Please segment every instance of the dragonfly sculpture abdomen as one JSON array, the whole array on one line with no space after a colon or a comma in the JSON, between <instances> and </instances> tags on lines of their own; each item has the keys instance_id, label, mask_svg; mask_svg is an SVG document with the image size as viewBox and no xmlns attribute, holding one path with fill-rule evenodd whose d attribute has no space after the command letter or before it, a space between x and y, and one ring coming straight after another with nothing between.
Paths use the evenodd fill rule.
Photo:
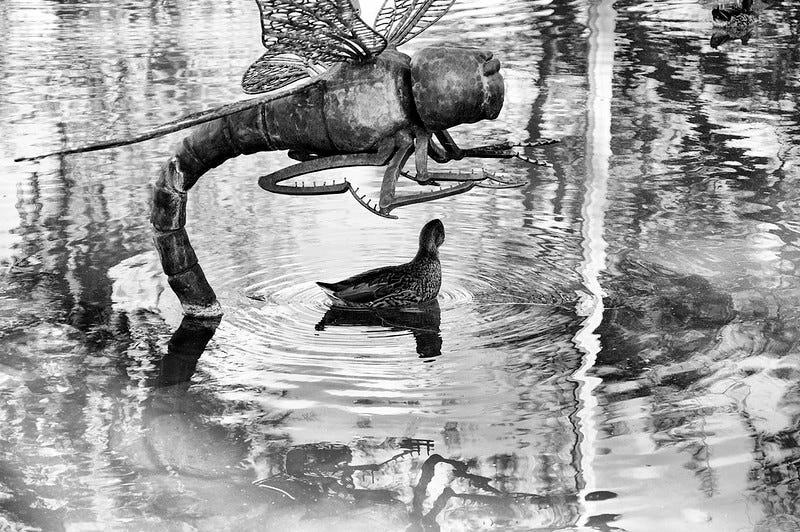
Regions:
<instances>
[{"instance_id":1,"label":"dragonfly sculpture abdomen","mask_svg":"<svg viewBox=\"0 0 800 532\"><path fill-rule=\"evenodd\" d=\"M440 164L466 157L519 158L539 165L538 161L519 155L508 142L461 150L446 130L460 124L496 118L502 108L504 93L499 61L488 52L472 48L445 45L428 47L410 57L395 48L436 22L452 5L455 0L385 0L373 29L362 21L350 0L256 0L261 12L262 40L267 50L245 73L242 85L247 93L266 93L257 98L190 115L135 137L62 150L47 155L77 153L134 143L196 125L176 149L154 185L151 219L163 268L187 315L220 316L221 308L201 269L185 230L187 193L203 174L231 158L261 151L286 150L297 163L260 177L259 186L278 194L309 195L351 193L361 205L380 216L391 217L394 208L466 192L475 186L516 186L485 172L435 173L428 170L429 158ZM346 180L337 183L287 184L283 181L326 169L365 165L386 167L377 204L366 198ZM440 188L398 197L394 188L399 177ZM413 153L415 172L403 170ZM544 139L525 145L536 146L553 142ZM439 183L449 181L456 184L442 188ZM298 81L295 89L279 90Z\"/></svg>"}]
</instances>

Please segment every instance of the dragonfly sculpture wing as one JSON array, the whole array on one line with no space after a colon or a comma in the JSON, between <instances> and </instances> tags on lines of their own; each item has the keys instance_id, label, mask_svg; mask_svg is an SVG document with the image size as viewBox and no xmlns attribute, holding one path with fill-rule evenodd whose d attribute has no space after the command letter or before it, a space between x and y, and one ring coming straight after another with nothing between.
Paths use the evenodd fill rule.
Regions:
<instances>
[{"instance_id":1,"label":"dragonfly sculpture wing","mask_svg":"<svg viewBox=\"0 0 800 532\"><path fill-rule=\"evenodd\" d=\"M378 55L387 45L385 38L370 27L358 16L358 11L351 0L255 0L259 7L262 30L262 43L268 51L248 69L243 78L242 85L246 93L257 93L275 90L298 80L313 76L334 63L362 61Z\"/></svg>"},{"instance_id":2,"label":"dragonfly sculpture wing","mask_svg":"<svg viewBox=\"0 0 800 532\"><path fill-rule=\"evenodd\" d=\"M456 0L385 0L378 14L374 25L376 30L391 44L399 46L418 35L445 15Z\"/></svg>"},{"instance_id":3,"label":"dragonfly sculpture wing","mask_svg":"<svg viewBox=\"0 0 800 532\"><path fill-rule=\"evenodd\" d=\"M313 65L299 56L291 54L275 54L265 53L247 69L242 79L242 87L247 94L256 94L276 90L295 82L315 75L326 66L324 65Z\"/></svg>"}]
</instances>

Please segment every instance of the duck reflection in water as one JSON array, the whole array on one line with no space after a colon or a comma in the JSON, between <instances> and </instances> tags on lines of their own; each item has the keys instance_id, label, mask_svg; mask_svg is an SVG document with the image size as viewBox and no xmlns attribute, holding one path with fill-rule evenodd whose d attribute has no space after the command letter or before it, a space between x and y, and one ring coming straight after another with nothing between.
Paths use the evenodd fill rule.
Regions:
<instances>
[{"instance_id":1,"label":"duck reflection in water","mask_svg":"<svg viewBox=\"0 0 800 532\"><path fill-rule=\"evenodd\" d=\"M716 48L732 40L740 39L743 46L748 43L758 22L758 13L753 7L753 0L742 0L741 5L737 3L732 4L728 3L719 4L712 11L712 17L715 28L710 39L711 48Z\"/></svg>"},{"instance_id":2,"label":"duck reflection in water","mask_svg":"<svg viewBox=\"0 0 800 532\"><path fill-rule=\"evenodd\" d=\"M441 356L442 340L440 332L441 312L438 302L435 301L423 307L414 309L357 309L343 308L335 306L328 310L320 321L314 328L318 331L324 331L327 326L352 326L387 327L397 331L407 330L411 332L416 342L416 351L422 359Z\"/></svg>"}]
</instances>

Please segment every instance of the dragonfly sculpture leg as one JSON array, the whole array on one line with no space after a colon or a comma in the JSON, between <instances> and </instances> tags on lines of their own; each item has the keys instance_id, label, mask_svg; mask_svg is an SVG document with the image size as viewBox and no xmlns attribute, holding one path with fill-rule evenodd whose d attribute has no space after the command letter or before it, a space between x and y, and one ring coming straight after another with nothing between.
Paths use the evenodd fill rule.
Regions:
<instances>
[{"instance_id":1,"label":"dragonfly sculpture leg","mask_svg":"<svg viewBox=\"0 0 800 532\"><path fill-rule=\"evenodd\" d=\"M429 145L429 154L436 162L443 163L453 160L460 160L464 158L493 158L506 159L517 158L535 165L548 166L546 162L521 155L515 148L528 148L544 146L558 142L557 140L544 138L535 141L517 144L513 144L509 142L504 142L469 148L460 148L448 132L443 130L433 133L441 144L441 147L432 142Z\"/></svg>"},{"instance_id":2,"label":"dragonfly sculpture leg","mask_svg":"<svg viewBox=\"0 0 800 532\"><path fill-rule=\"evenodd\" d=\"M505 180L496 174L483 170L464 171L453 173L432 173L427 170L427 163L420 156L423 152L434 161L441 164L466 158L519 159L538 166L551 166L547 162L522 155L514 148L543 146L558 142L557 140L545 139L515 145L509 142L504 142L469 148L460 148L455 142L447 131L444 130L417 136L417 154L416 175L404 172L403 175L422 184L430 183L435 184L440 181L475 181L477 186L487 188L516 188L525 183ZM442 146L437 145L432 139L434 134Z\"/></svg>"},{"instance_id":3,"label":"dragonfly sculpture leg","mask_svg":"<svg viewBox=\"0 0 800 532\"><path fill-rule=\"evenodd\" d=\"M396 195L396 184L400 175L406 175L402 169L412 153L417 150L415 161L417 168L417 175L424 175L426 179L413 179L421 184L437 184L431 182L427 170L427 149L424 138L418 134L416 146L414 137L407 131L401 131L395 136L396 150L386 169L382 184L379 203L380 212L387 215L395 208L438 199L466 192L473 188L478 180L483 180L483 176L476 180L469 175L457 174L450 181L460 181L456 185L436 190L423 192L415 194L401 195Z\"/></svg>"},{"instance_id":4,"label":"dragonfly sculpture leg","mask_svg":"<svg viewBox=\"0 0 800 532\"><path fill-rule=\"evenodd\" d=\"M431 192L421 193L434 199L465 192L477 185L489 188L503 188L518 187L522 183L510 183L482 170L473 170L452 172L432 172L428 170L428 157L441 164L455 160L459 160L467 156L473 157L510 158L516 156L516 152L512 151L510 144L506 143L491 145L478 149L461 150L446 132L435 132L436 136L443 139L441 148L432 141L432 133L424 130L415 131L415 173L400 171L401 175L423 185L431 185L438 186L440 182L458 182L457 185ZM408 197L395 200L395 207L421 201ZM384 179L384 187L387 188L388 170L387 175ZM484 181L500 183L488 185Z\"/></svg>"},{"instance_id":5,"label":"dragonfly sculpture leg","mask_svg":"<svg viewBox=\"0 0 800 532\"><path fill-rule=\"evenodd\" d=\"M347 180L337 183L330 183L291 186L280 184L283 181L303 175L329 169L356 166L384 166L396 151L394 139L389 138L379 144L375 152L321 156L314 156L310 154L297 152L290 153L291 157L301 162L259 178L259 184L264 190L275 193L289 195L316 195L339 194L349 191L360 204L375 214L389 218L388 213L382 213L379 208L374 207L364 195L359 195L358 190Z\"/></svg>"},{"instance_id":6,"label":"dragonfly sculpture leg","mask_svg":"<svg viewBox=\"0 0 800 532\"><path fill-rule=\"evenodd\" d=\"M427 141L420 142L418 135L415 148L415 137L408 131L402 130L379 144L376 152L316 156L303 152L292 151L289 156L301 162L259 178L259 185L265 190L278 194L308 196L314 195L338 194L350 191L359 203L375 214L389 218L396 218L389 213L397 207L434 200L468 191L479 181L487 178L473 174L456 174L447 180L461 182L450 187L408 195L398 196L395 191L397 180L403 173L402 169L412 153L417 149L416 165L418 175L427 175ZM383 166L387 165L382 184L378 206L376 207L346 180L335 183L285 185L281 182L303 175L329 169L353 166ZM425 180L417 180L422 184L436 184Z\"/></svg>"}]
</instances>

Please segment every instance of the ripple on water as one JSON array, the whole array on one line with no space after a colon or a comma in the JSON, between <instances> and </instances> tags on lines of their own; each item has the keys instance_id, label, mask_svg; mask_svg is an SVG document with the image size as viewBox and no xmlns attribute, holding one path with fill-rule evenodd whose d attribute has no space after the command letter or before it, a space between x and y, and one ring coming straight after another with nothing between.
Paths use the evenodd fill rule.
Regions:
<instances>
[{"instance_id":1,"label":"ripple on water","mask_svg":"<svg viewBox=\"0 0 800 532\"><path fill-rule=\"evenodd\" d=\"M228 374L239 385L269 390L265 401L284 408L333 407L365 414L400 414L439 407L443 398L493 403L514 389L502 368L507 358L521 356L532 348L550 349L574 316L563 308L570 302L557 290L558 276L538 282L539 274L530 262L509 269L502 253L477 253L456 224L450 224L447 253L443 253L443 282L436 308L423 312L334 311L325 293L314 283L322 271L353 273L399 260L379 256L370 258L368 267L353 266L346 253L339 258L326 254L302 258L288 252L271 257L269 266L236 277L235 265L214 265L214 275L227 278L226 287L242 296L231 309L217 334L218 344L236 346L228 361L219 361L219 379ZM513 366L530 367L516 360ZM367 242L373 235L361 235Z\"/></svg>"}]
</instances>

